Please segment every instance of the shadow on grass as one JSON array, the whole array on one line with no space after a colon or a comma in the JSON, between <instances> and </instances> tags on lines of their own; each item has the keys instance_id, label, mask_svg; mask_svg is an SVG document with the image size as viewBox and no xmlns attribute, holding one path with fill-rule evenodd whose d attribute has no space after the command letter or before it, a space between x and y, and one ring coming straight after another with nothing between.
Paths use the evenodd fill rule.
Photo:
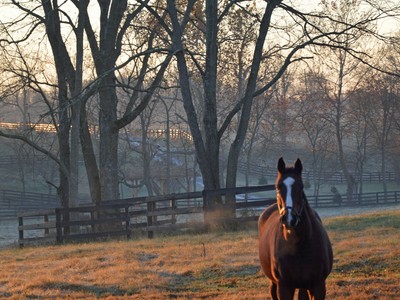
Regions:
<instances>
[{"instance_id":1,"label":"shadow on grass","mask_svg":"<svg viewBox=\"0 0 400 300\"><path fill-rule=\"evenodd\" d=\"M213 266L209 268L203 269L199 272L188 272L181 274L175 274L167 289L170 292L169 297L173 298L181 294L194 293L198 293L217 296L225 290L236 289L240 287L238 286L254 285L254 277L264 277L260 271L260 267L255 265L245 265L237 267L231 267L221 265L223 266ZM263 281L261 287L265 286L266 282Z\"/></svg>"},{"instance_id":2,"label":"shadow on grass","mask_svg":"<svg viewBox=\"0 0 400 300\"><path fill-rule=\"evenodd\" d=\"M217 265L197 271L190 271L182 273L174 273L162 271L156 271L161 278L168 278L167 284L157 284L156 282L148 283L152 288L157 290L169 299L185 297L190 298L199 296L201 298L215 298L224 293L235 291L241 287L258 285L258 283L254 283L254 279L259 277L265 277L261 274L259 266L252 264L233 267L222 265ZM44 290L53 290L72 297L97 297L95 298L130 296L141 294L146 287L136 287L122 288L114 285L106 286L96 284L92 285L62 282L48 282L32 287ZM30 299L41 299L41 297L33 294L27 295ZM260 288L265 288L266 282L263 278L260 281Z\"/></svg>"},{"instance_id":3,"label":"shadow on grass","mask_svg":"<svg viewBox=\"0 0 400 300\"><path fill-rule=\"evenodd\" d=\"M97 297L108 296L123 296L127 295L127 296L136 294L140 293L139 289L132 288L127 290L128 289L122 289L116 286L108 286L90 285L78 284L59 282L50 282L36 287L36 288L57 290L65 292L77 293L81 293L85 295L92 295ZM32 294L30 297L34 297Z\"/></svg>"}]
</instances>

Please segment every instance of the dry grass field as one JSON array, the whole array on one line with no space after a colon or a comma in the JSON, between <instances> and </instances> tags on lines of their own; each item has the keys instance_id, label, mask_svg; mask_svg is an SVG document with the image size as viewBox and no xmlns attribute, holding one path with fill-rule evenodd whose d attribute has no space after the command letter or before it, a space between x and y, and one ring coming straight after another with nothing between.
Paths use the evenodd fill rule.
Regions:
<instances>
[{"instance_id":1,"label":"dry grass field","mask_svg":"<svg viewBox=\"0 0 400 300\"><path fill-rule=\"evenodd\" d=\"M56 246L33 247L21 249L13 248L0 250L0 299L7 299L182 299L268 299L268 282L260 271L258 260L257 241L257 231L253 230L224 233L197 234L125 241L114 241ZM394 299L400 295L400 211L369 214L357 216L325 219L325 223L333 244L335 258L334 269L328 280L328 292L327 299Z\"/></svg>"}]
</instances>

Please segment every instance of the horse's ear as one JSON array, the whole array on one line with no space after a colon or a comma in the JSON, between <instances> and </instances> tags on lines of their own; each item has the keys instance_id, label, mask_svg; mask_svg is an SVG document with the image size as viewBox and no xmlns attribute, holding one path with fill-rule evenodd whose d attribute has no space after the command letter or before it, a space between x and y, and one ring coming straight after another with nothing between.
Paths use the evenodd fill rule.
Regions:
<instances>
[{"instance_id":1,"label":"horse's ear","mask_svg":"<svg viewBox=\"0 0 400 300\"><path fill-rule=\"evenodd\" d=\"M277 169L279 173L283 173L286 167L285 163L282 157L278 160L278 162Z\"/></svg>"},{"instance_id":2,"label":"horse's ear","mask_svg":"<svg viewBox=\"0 0 400 300\"><path fill-rule=\"evenodd\" d=\"M298 158L295 163L295 169L298 174L301 174L303 169L302 164L300 159Z\"/></svg>"}]
</instances>

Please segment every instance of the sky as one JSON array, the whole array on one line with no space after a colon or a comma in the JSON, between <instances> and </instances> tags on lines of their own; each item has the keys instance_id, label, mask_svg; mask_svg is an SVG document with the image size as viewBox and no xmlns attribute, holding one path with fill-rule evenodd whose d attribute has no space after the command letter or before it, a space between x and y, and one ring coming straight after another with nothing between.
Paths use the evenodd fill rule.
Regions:
<instances>
[{"instance_id":1,"label":"sky","mask_svg":"<svg viewBox=\"0 0 400 300\"><path fill-rule=\"evenodd\" d=\"M12 20L20 14L20 11L14 7L6 4L9 1L0 1L0 22L6 22ZM285 0L282 2L288 5L293 5L297 9L303 11L309 11L315 9L319 4L322 0L310 0L306 1L294 0ZM386 18L380 21L378 27L382 33L387 33L395 31L400 31L400 18L394 18L390 19ZM89 11L94 12L98 9L97 1L92 0L89 5ZM74 5L67 0L66 7L71 6L71 13L75 13ZM265 5L265 0L256 0L257 4L260 8ZM29 2L33 1L26 1Z\"/></svg>"}]
</instances>

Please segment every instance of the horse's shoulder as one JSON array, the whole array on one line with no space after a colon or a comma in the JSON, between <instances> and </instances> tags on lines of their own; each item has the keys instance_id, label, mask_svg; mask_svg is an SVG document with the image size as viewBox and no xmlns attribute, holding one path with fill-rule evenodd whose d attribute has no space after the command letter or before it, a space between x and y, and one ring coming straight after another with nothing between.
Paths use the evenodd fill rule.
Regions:
<instances>
[{"instance_id":1,"label":"horse's shoulder","mask_svg":"<svg viewBox=\"0 0 400 300\"><path fill-rule=\"evenodd\" d=\"M263 224L264 224L273 213L278 211L278 207L276 202L265 209L261 214L258 220L259 229Z\"/></svg>"}]
</instances>

